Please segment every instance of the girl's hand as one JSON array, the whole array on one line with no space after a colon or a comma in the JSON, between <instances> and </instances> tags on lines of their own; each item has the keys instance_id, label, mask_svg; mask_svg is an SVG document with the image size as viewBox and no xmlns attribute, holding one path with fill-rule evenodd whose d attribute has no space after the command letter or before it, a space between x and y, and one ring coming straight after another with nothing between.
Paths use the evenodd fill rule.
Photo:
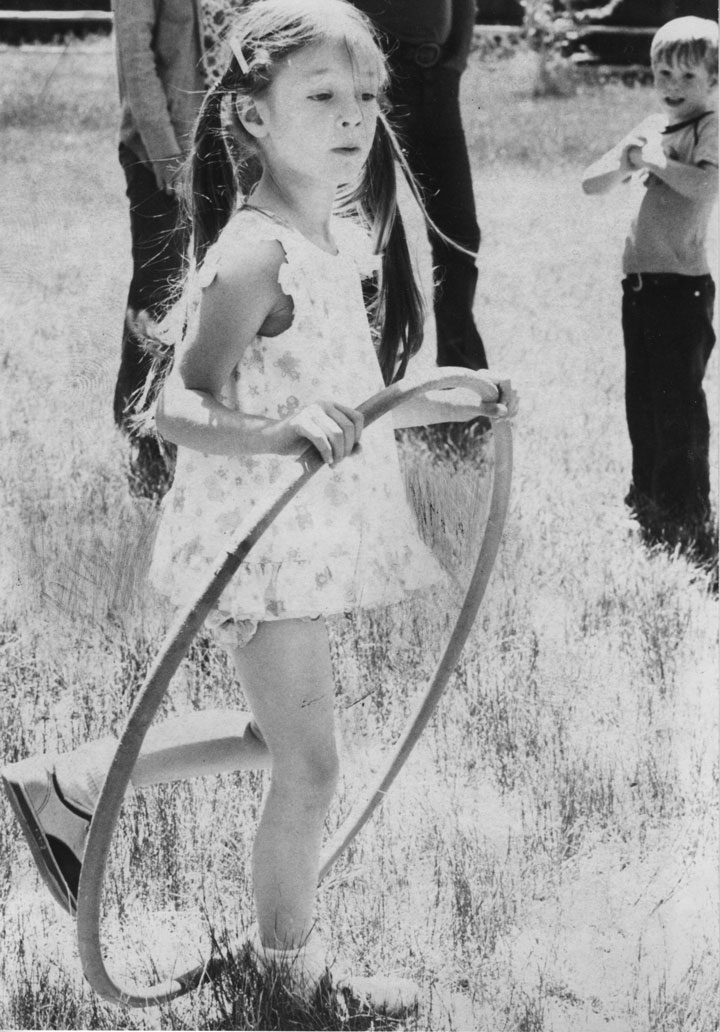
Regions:
<instances>
[{"instance_id":1,"label":"girl's hand","mask_svg":"<svg viewBox=\"0 0 720 1032\"><path fill-rule=\"evenodd\" d=\"M338 402L320 401L306 407L287 419L287 426L300 440L312 443L316 448L324 461L331 467L352 453L359 443L364 423L364 417L359 411Z\"/></svg>"},{"instance_id":2,"label":"girl's hand","mask_svg":"<svg viewBox=\"0 0 720 1032\"><path fill-rule=\"evenodd\" d=\"M471 378L477 380L477 386L473 385L432 389L419 396L413 397L393 411L393 422L396 429L450 422L465 422L484 416L491 418L513 418L518 412L518 396L508 378L491 373L486 370L472 371L462 367L443 367L443 373L459 374L465 379Z\"/></svg>"},{"instance_id":3,"label":"girl's hand","mask_svg":"<svg viewBox=\"0 0 720 1032\"><path fill-rule=\"evenodd\" d=\"M484 405L484 410L490 415L494 414L497 418L512 418L516 416L519 410L519 396L516 390L513 388L510 380L506 378L497 377L492 377L493 381L496 385L499 393L498 401L494 406L488 405ZM487 411L494 407L494 413Z\"/></svg>"},{"instance_id":4,"label":"girl's hand","mask_svg":"<svg viewBox=\"0 0 720 1032\"><path fill-rule=\"evenodd\" d=\"M517 415L520 408L520 396L510 380L503 377L493 377L499 395L495 409L495 415L499 418L512 419Z\"/></svg>"},{"instance_id":5,"label":"girl's hand","mask_svg":"<svg viewBox=\"0 0 720 1032\"><path fill-rule=\"evenodd\" d=\"M492 373L487 370L478 370L471 373L468 369L464 374L474 376L480 383L489 385L497 396L493 401L483 400L482 395L475 394L475 404L478 410L474 415L467 418L474 418L479 414L495 418L512 418L517 414L519 406L519 396L512 386L510 379L502 375ZM472 392L472 388L456 388L454 392L459 399L463 394L468 395Z\"/></svg>"}]
</instances>

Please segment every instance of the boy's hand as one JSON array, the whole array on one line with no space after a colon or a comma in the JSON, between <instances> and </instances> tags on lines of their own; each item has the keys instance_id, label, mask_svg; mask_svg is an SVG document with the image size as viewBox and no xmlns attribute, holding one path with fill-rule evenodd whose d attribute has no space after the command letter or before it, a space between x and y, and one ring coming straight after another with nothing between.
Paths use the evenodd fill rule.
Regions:
<instances>
[{"instance_id":1,"label":"boy's hand","mask_svg":"<svg viewBox=\"0 0 720 1032\"><path fill-rule=\"evenodd\" d=\"M626 142L621 154L620 162L622 171L632 172L643 167L642 156L642 150L647 142L646 138L641 136L635 136Z\"/></svg>"},{"instance_id":2,"label":"boy's hand","mask_svg":"<svg viewBox=\"0 0 720 1032\"><path fill-rule=\"evenodd\" d=\"M667 157L663 149L661 141L659 137L653 137L646 142L642 148L641 155L642 167L656 167L664 168L667 163Z\"/></svg>"},{"instance_id":3,"label":"boy's hand","mask_svg":"<svg viewBox=\"0 0 720 1032\"><path fill-rule=\"evenodd\" d=\"M631 145L625 153L625 160L627 167L633 170L637 170L643 167L642 154L642 147L639 145Z\"/></svg>"}]
</instances>

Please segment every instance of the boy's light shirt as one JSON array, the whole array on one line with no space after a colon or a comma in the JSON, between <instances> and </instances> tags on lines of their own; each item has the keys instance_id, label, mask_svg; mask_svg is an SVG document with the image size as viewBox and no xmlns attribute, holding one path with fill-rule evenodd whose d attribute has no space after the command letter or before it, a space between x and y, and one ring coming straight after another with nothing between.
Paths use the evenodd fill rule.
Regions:
<instances>
[{"instance_id":1,"label":"boy's light shirt","mask_svg":"<svg viewBox=\"0 0 720 1032\"><path fill-rule=\"evenodd\" d=\"M645 192L638 215L629 232L623 257L623 272L628 273L674 273L689 276L710 274L706 243L708 225L715 198L693 199L681 195L651 173L646 173ZM665 114L650 115L632 134L652 142L655 138L667 157L685 164L697 166L702 162L718 165L718 123L716 111L709 111L693 123L672 132L672 124Z\"/></svg>"}]
</instances>

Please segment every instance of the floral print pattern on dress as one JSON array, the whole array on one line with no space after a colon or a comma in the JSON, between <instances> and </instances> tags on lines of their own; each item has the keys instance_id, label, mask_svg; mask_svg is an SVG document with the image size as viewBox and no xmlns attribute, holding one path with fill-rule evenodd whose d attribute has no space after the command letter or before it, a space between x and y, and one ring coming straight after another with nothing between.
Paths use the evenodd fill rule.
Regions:
<instances>
[{"instance_id":1,"label":"floral print pattern on dress","mask_svg":"<svg viewBox=\"0 0 720 1032\"><path fill-rule=\"evenodd\" d=\"M334 468L322 467L286 507L260 539L221 596L219 608L237 621L309 617L389 604L444 581L442 569L420 539L414 517L407 503L391 421L387 417L364 429L361 448ZM329 254L280 221L248 206L237 211L190 280L187 302L187 333L195 333L201 294L227 262L230 266L239 242L278 240L286 257L277 277L281 288L293 301L293 318L290 328L274 337L258 337L249 345L223 390L222 400L228 407L259 416L281 419L324 397L356 407L384 386L363 303L361 280L378 266L364 230L348 220L336 220L332 229L339 253ZM297 458L277 455L203 455L180 447L174 485L164 501L151 570L153 584L179 606L193 600L224 554L264 508L269 494L280 491L297 469Z\"/></svg>"}]
</instances>

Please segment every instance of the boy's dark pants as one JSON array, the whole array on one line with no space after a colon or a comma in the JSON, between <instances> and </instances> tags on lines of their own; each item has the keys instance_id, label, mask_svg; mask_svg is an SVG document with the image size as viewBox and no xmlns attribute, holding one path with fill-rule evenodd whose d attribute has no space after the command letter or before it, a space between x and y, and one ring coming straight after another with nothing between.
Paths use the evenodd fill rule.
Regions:
<instances>
[{"instance_id":1,"label":"boy's dark pants","mask_svg":"<svg viewBox=\"0 0 720 1032\"><path fill-rule=\"evenodd\" d=\"M150 359L137 335L132 331L136 313L145 311L153 318L160 316L171 297L173 288L182 270L184 237L178 228L179 207L177 199L158 188L152 168L143 162L128 148L120 144L119 158L126 177L130 217L133 270L127 302L127 309L122 338L121 359L114 396L114 416L116 424L125 429L126 408L134 393L143 385L150 366Z\"/></svg>"},{"instance_id":2,"label":"boy's dark pants","mask_svg":"<svg viewBox=\"0 0 720 1032\"><path fill-rule=\"evenodd\" d=\"M643 513L651 512L653 520L691 528L709 517L709 419L702 381L715 340L712 323L715 286L711 276L688 277L674 274L632 274L623 281L622 319L626 358L626 413L632 449L632 487L627 500L643 521Z\"/></svg>"}]
</instances>

